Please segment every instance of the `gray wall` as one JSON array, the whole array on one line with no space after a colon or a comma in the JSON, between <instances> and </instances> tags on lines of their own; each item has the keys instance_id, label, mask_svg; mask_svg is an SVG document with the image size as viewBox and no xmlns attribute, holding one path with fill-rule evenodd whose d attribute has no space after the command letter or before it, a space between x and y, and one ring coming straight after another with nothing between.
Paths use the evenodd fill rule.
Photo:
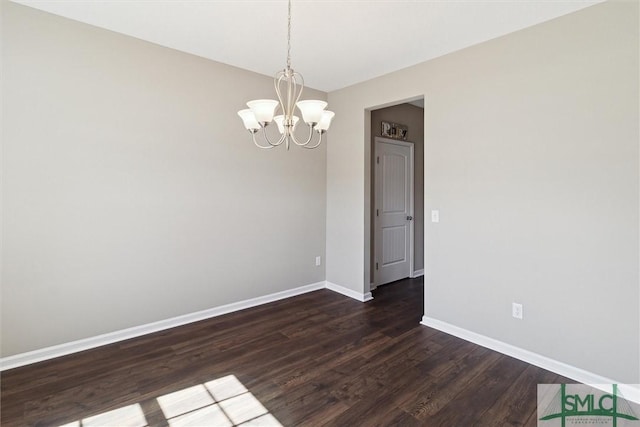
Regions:
<instances>
[{"instance_id":1,"label":"gray wall","mask_svg":"<svg viewBox=\"0 0 640 427\"><path fill-rule=\"evenodd\" d=\"M425 223L425 315L621 382L640 383L639 205L638 2L611 1L391 74L329 94L329 102L340 121L336 121L327 155L327 280L363 293L368 286L370 182L370 125L365 111L425 95L425 212L440 209L440 223ZM524 304L524 320L511 318L511 302Z\"/></svg>"},{"instance_id":2,"label":"gray wall","mask_svg":"<svg viewBox=\"0 0 640 427\"><path fill-rule=\"evenodd\" d=\"M315 267L315 256L325 254L326 148L264 151L255 148L236 113L250 99L274 96L272 79L7 2L2 2L3 186L2 357L143 324L321 281L325 279L324 266ZM305 96L327 99L324 93L308 90Z\"/></svg>"},{"instance_id":3,"label":"gray wall","mask_svg":"<svg viewBox=\"0 0 640 427\"><path fill-rule=\"evenodd\" d=\"M407 141L412 142L414 147L414 271L423 269L424 263L424 165L424 109L407 103L401 104L371 111L371 153L375 152L375 137L382 137L381 121L385 121L405 125L409 128ZM373 271L375 252L374 229L375 219L372 208L370 222L371 220L370 233L371 240L370 249L370 276L373 283ZM371 206L375 206L375 188L374 181L375 171L374 166L375 156L372 155L370 169L371 191L370 189Z\"/></svg>"}]
</instances>

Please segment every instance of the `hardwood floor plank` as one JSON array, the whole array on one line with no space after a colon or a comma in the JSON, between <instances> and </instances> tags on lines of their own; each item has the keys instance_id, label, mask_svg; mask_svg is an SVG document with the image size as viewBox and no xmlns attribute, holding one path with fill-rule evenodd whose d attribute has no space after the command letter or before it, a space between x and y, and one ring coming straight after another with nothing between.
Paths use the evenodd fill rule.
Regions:
<instances>
[{"instance_id":1,"label":"hardwood floor plank","mask_svg":"<svg viewBox=\"0 0 640 427\"><path fill-rule=\"evenodd\" d=\"M442 410L465 389L484 371L498 362L500 356L482 348L477 348L462 361L456 364L452 364L448 370L438 376L430 368L422 371L425 376L424 384L418 389L417 396L400 404L403 409L417 419L424 421L429 420Z\"/></svg>"},{"instance_id":2,"label":"hardwood floor plank","mask_svg":"<svg viewBox=\"0 0 640 427\"><path fill-rule=\"evenodd\" d=\"M535 427L537 423L535 419L535 415L537 410L537 384L542 384L555 383L558 378L557 374L529 365L506 391L486 413L487 418L495 420L504 426L528 426ZM530 417L522 417L528 413Z\"/></svg>"},{"instance_id":3,"label":"hardwood floor plank","mask_svg":"<svg viewBox=\"0 0 640 427\"><path fill-rule=\"evenodd\" d=\"M511 384L526 368L527 364L507 356L498 355L498 361L476 376L473 381L468 384L466 388L452 399L432 417L429 418L429 423L436 425L457 425L464 426L468 425L489 426L494 426L494 420L485 418L484 414L505 392ZM528 417L529 413L517 415ZM492 351L492 355L498 354Z\"/></svg>"}]
</instances>

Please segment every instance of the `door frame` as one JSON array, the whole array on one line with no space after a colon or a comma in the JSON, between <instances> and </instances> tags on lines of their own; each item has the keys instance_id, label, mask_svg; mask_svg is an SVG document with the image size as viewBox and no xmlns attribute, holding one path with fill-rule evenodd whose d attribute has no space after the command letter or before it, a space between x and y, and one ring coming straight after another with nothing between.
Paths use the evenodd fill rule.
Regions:
<instances>
[{"instance_id":1,"label":"door frame","mask_svg":"<svg viewBox=\"0 0 640 427\"><path fill-rule=\"evenodd\" d=\"M409 222L409 275L406 277L413 277L414 271L414 263L415 219L414 204L415 154L414 143L410 141L400 140L375 136L374 141L373 154L374 164L377 166L378 150L378 144L383 143L392 144L406 147L410 149L410 164L408 182L409 180L409 215L413 217ZM374 203L371 204L372 210L371 214L375 221L374 228L373 238L374 263L378 263L378 253L380 246L380 237L378 229L378 216L375 215L376 209L380 209L380 196L379 180L376 166L376 169L373 174L374 178ZM378 270L374 265L372 283L375 288L380 287Z\"/></svg>"}]
</instances>

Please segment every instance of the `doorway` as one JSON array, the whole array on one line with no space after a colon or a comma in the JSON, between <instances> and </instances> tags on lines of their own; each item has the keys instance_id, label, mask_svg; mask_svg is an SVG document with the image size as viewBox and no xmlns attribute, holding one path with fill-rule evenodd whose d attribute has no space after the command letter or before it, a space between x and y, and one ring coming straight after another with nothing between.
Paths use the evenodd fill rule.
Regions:
<instances>
[{"instance_id":1,"label":"doorway","mask_svg":"<svg viewBox=\"0 0 640 427\"><path fill-rule=\"evenodd\" d=\"M368 210L366 243L367 249L367 275L370 291L389 281L406 277L421 277L424 273L424 106L424 98L420 97L411 102L398 103L387 107L368 110L366 117L366 135L370 143L367 158L368 165L366 166L369 184L366 190L370 201L367 205ZM376 231L380 211L381 194L376 195L376 176L377 164L376 139L390 140L398 145L409 143L413 146L413 206L405 212L404 220L409 232L408 239L403 234L403 228L398 222L393 230L386 231L388 239L389 246L395 247L390 256L383 255L383 232L381 227ZM391 137L387 136L389 122L394 127L405 130L400 136L391 131ZM401 270L401 274L396 272L390 273L394 269ZM402 218L398 211L395 220ZM379 274L383 265L383 275ZM407 215L413 218L406 221ZM403 242L404 250L399 249ZM405 253L408 262L404 261ZM407 240L410 246L406 247ZM390 271L389 276L385 270Z\"/></svg>"}]
</instances>

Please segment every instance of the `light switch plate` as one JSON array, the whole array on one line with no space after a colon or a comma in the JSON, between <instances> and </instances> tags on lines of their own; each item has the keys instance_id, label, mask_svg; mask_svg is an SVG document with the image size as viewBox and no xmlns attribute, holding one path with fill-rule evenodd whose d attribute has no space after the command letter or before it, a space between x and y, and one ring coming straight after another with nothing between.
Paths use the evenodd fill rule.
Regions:
<instances>
[{"instance_id":1,"label":"light switch plate","mask_svg":"<svg viewBox=\"0 0 640 427\"><path fill-rule=\"evenodd\" d=\"M438 223L439 221L439 210L432 210L431 213L431 221L434 223Z\"/></svg>"},{"instance_id":2,"label":"light switch plate","mask_svg":"<svg viewBox=\"0 0 640 427\"><path fill-rule=\"evenodd\" d=\"M515 302L513 302L512 305L512 316L515 318L519 319L523 319L523 305Z\"/></svg>"}]
</instances>

